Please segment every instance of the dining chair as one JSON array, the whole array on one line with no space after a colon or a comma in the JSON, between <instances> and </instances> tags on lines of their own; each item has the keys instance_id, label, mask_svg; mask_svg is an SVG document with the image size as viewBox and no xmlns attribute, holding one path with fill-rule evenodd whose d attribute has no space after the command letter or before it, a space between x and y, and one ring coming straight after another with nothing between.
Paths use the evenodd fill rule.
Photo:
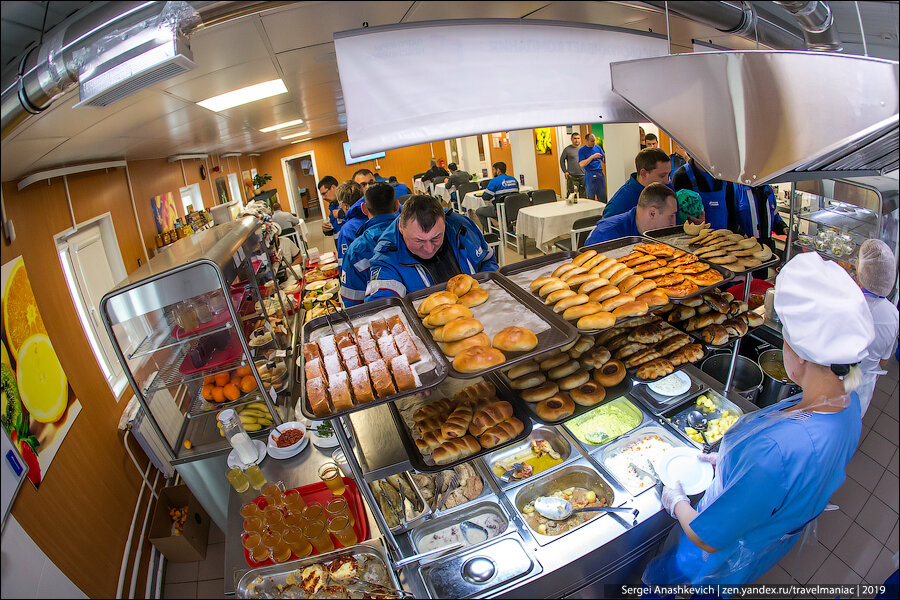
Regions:
<instances>
[{"instance_id":1,"label":"dining chair","mask_svg":"<svg viewBox=\"0 0 900 600\"><path fill-rule=\"evenodd\" d=\"M539 189L533 191L531 195L533 205L545 204L546 203L556 202L557 200L556 192L552 189Z\"/></svg>"},{"instance_id":2,"label":"dining chair","mask_svg":"<svg viewBox=\"0 0 900 600\"><path fill-rule=\"evenodd\" d=\"M572 251L582 247L589 234L595 227L599 218L598 216L590 216L577 219L573 224L568 238L564 238L554 243L554 247L564 251Z\"/></svg>"}]
</instances>

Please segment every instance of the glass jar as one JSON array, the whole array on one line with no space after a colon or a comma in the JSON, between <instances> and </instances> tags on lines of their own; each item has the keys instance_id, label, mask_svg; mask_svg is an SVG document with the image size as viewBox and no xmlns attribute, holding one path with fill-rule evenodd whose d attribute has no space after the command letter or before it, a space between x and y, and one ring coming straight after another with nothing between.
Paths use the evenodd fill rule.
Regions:
<instances>
[{"instance_id":1,"label":"glass jar","mask_svg":"<svg viewBox=\"0 0 900 600\"><path fill-rule=\"evenodd\" d=\"M220 289L209 293L206 298L209 309L215 315L221 314L223 312L227 309L226 299L224 294Z\"/></svg>"},{"instance_id":2,"label":"glass jar","mask_svg":"<svg viewBox=\"0 0 900 600\"><path fill-rule=\"evenodd\" d=\"M200 324L208 323L212 318L212 313L209 307L205 296L201 296L193 301L194 307Z\"/></svg>"},{"instance_id":3,"label":"glass jar","mask_svg":"<svg viewBox=\"0 0 900 600\"><path fill-rule=\"evenodd\" d=\"M254 464L259 456L258 450L253 441L244 429L238 417L233 409L226 409L219 414L218 418L222 425L222 430L225 437L235 450L239 461L246 465Z\"/></svg>"},{"instance_id":4,"label":"glass jar","mask_svg":"<svg viewBox=\"0 0 900 600\"><path fill-rule=\"evenodd\" d=\"M186 332L193 331L199 327L199 319L193 304L190 300L186 300L177 304L175 310L176 320L179 326Z\"/></svg>"}]
</instances>

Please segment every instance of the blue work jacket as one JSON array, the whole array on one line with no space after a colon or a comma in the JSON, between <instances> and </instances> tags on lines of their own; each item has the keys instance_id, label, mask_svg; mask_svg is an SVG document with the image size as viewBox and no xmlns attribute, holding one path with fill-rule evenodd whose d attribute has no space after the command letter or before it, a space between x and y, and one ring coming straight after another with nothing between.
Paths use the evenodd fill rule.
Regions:
<instances>
[{"instance_id":1,"label":"blue work jacket","mask_svg":"<svg viewBox=\"0 0 900 600\"><path fill-rule=\"evenodd\" d=\"M400 212L379 215L370 219L363 225L354 241L350 244L342 262L341 271L341 296L345 307L361 304L364 300L370 272L370 262L374 254L376 244L383 233L398 216Z\"/></svg>"},{"instance_id":2,"label":"blue work jacket","mask_svg":"<svg viewBox=\"0 0 900 600\"><path fill-rule=\"evenodd\" d=\"M362 197L348 211L338 234L336 246L338 258L342 258L352 242L357 236L359 231L369 218L363 211L362 207L365 201Z\"/></svg>"}]
</instances>

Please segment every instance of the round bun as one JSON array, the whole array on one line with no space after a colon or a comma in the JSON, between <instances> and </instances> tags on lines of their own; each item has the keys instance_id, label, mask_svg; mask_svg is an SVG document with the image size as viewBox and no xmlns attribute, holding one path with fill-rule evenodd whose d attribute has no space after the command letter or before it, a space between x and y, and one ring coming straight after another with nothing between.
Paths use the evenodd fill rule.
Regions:
<instances>
[{"instance_id":1,"label":"round bun","mask_svg":"<svg viewBox=\"0 0 900 600\"><path fill-rule=\"evenodd\" d=\"M467 274L460 274L451 278L447 283L446 290L460 297L472 290L473 288L477 288L479 284L474 278Z\"/></svg>"},{"instance_id":2,"label":"round bun","mask_svg":"<svg viewBox=\"0 0 900 600\"><path fill-rule=\"evenodd\" d=\"M566 272L559 276L561 280L568 282L572 278L583 273L587 273L587 269L580 267L575 267L566 271Z\"/></svg>"},{"instance_id":3,"label":"round bun","mask_svg":"<svg viewBox=\"0 0 900 600\"><path fill-rule=\"evenodd\" d=\"M610 285L607 279L602 278L597 275L597 278L592 280L587 281L581 285L578 289L578 293L589 294L594 291L604 286Z\"/></svg>"},{"instance_id":4,"label":"round bun","mask_svg":"<svg viewBox=\"0 0 900 600\"><path fill-rule=\"evenodd\" d=\"M480 305L487 301L489 296L487 290L476 287L459 298L458 303L467 307L472 307Z\"/></svg>"},{"instance_id":5,"label":"round bun","mask_svg":"<svg viewBox=\"0 0 900 600\"><path fill-rule=\"evenodd\" d=\"M610 285L605 285L595 290L589 294L589 299L592 301L601 303L620 294L621 292L616 286L609 284Z\"/></svg>"},{"instance_id":6,"label":"round bun","mask_svg":"<svg viewBox=\"0 0 900 600\"><path fill-rule=\"evenodd\" d=\"M560 390L567 391L573 389L582 385L590 380L590 374L587 370L581 369L565 377L558 380L557 383L559 386Z\"/></svg>"},{"instance_id":7,"label":"round bun","mask_svg":"<svg viewBox=\"0 0 900 600\"><path fill-rule=\"evenodd\" d=\"M506 361L506 358L501 351L491 347L475 346L464 350L453 359L453 368L460 373L471 373L478 372L499 365Z\"/></svg>"},{"instance_id":8,"label":"round bun","mask_svg":"<svg viewBox=\"0 0 900 600\"><path fill-rule=\"evenodd\" d=\"M447 304L454 304L458 301L458 296L448 291L439 291L430 295L420 304L417 312L419 317L424 317L429 314L440 305Z\"/></svg>"},{"instance_id":9,"label":"round bun","mask_svg":"<svg viewBox=\"0 0 900 600\"><path fill-rule=\"evenodd\" d=\"M599 368L595 369L593 376L594 380L605 388L609 388L618 384L625 378L626 372L624 364L618 360L611 360Z\"/></svg>"},{"instance_id":10,"label":"round bun","mask_svg":"<svg viewBox=\"0 0 900 600\"><path fill-rule=\"evenodd\" d=\"M484 328L481 322L471 317L461 317L449 322L443 326L442 338L444 342L455 342L475 335L483 331Z\"/></svg>"},{"instance_id":11,"label":"round bun","mask_svg":"<svg viewBox=\"0 0 900 600\"><path fill-rule=\"evenodd\" d=\"M636 298L655 289L658 285L652 280L647 279L643 279L627 291L636 297Z\"/></svg>"},{"instance_id":12,"label":"round bun","mask_svg":"<svg viewBox=\"0 0 900 600\"><path fill-rule=\"evenodd\" d=\"M511 381L527 374L540 371L540 367L536 360L530 360L518 364L511 368L506 373L506 375Z\"/></svg>"},{"instance_id":13,"label":"round bun","mask_svg":"<svg viewBox=\"0 0 900 600\"><path fill-rule=\"evenodd\" d=\"M576 257L572 262L576 266L581 266L590 259L597 255L597 252L594 250L587 250L581 254Z\"/></svg>"},{"instance_id":14,"label":"round bun","mask_svg":"<svg viewBox=\"0 0 900 600\"><path fill-rule=\"evenodd\" d=\"M601 367L611 359L611 354L609 350L601 346L592 349L581 357L581 362L586 366L596 369Z\"/></svg>"},{"instance_id":15,"label":"round bun","mask_svg":"<svg viewBox=\"0 0 900 600\"><path fill-rule=\"evenodd\" d=\"M617 308L630 302L634 301L634 297L628 293L620 293L620 294L602 302L601 306L603 311L612 312ZM446 331L445 336L446 338Z\"/></svg>"},{"instance_id":16,"label":"round bun","mask_svg":"<svg viewBox=\"0 0 900 600\"><path fill-rule=\"evenodd\" d=\"M563 312L563 318L569 321L577 320L586 316L594 314L601 311L601 306L598 302L589 302L576 306L570 307Z\"/></svg>"},{"instance_id":17,"label":"round bun","mask_svg":"<svg viewBox=\"0 0 900 600\"><path fill-rule=\"evenodd\" d=\"M558 278L553 278L546 283L539 289L539 293L540 297L544 298L552 292L557 290L568 289L569 287L567 283Z\"/></svg>"},{"instance_id":18,"label":"round bun","mask_svg":"<svg viewBox=\"0 0 900 600\"><path fill-rule=\"evenodd\" d=\"M473 313L469 308L460 304L443 304L436 308L423 319L423 323L426 327L431 329L445 325L455 319L462 317L472 317Z\"/></svg>"},{"instance_id":19,"label":"round bun","mask_svg":"<svg viewBox=\"0 0 900 600\"><path fill-rule=\"evenodd\" d=\"M445 355L454 357L461 353L465 349L477 346L491 346L490 338L482 332L475 335L456 341L441 344L441 348Z\"/></svg>"},{"instance_id":20,"label":"round bun","mask_svg":"<svg viewBox=\"0 0 900 600\"><path fill-rule=\"evenodd\" d=\"M613 315L617 318L621 318L639 316L647 314L649 307L644 301L633 300L618 307L613 310Z\"/></svg>"},{"instance_id":21,"label":"round bun","mask_svg":"<svg viewBox=\"0 0 900 600\"><path fill-rule=\"evenodd\" d=\"M611 312L601 310L601 311L580 318L577 322L577 328L583 330L594 330L605 329L614 325L616 318Z\"/></svg>"},{"instance_id":22,"label":"round bun","mask_svg":"<svg viewBox=\"0 0 900 600\"><path fill-rule=\"evenodd\" d=\"M558 385L554 382L550 381L546 381L538 386L523 390L519 392L520 397L527 402L538 402L550 397L557 393L559 389Z\"/></svg>"},{"instance_id":23,"label":"round bun","mask_svg":"<svg viewBox=\"0 0 900 600\"><path fill-rule=\"evenodd\" d=\"M540 367L542 371L548 371L569 361L570 357L566 354L560 351L558 354L554 354L540 361Z\"/></svg>"},{"instance_id":24,"label":"round bun","mask_svg":"<svg viewBox=\"0 0 900 600\"><path fill-rule=\"evenodd\" d=\"M629 277L636 275L632 269L626 267L619 270L614 273L608 278L611 284L617 286Z\"/></svg>"},{"instance_id":25,"label":"round bun","mask_svg":"<svg viewBox=\"0 0 900 600\"><path fill-rule=\"evenodd\" d=\"M580 406L593 406L603 401L606 396L605 388L593 380L588 382L576 388L571 389L569 392L573 401Z\"/></svg>"},{"instance_id":26,"label":"round bun","mask_svg":"<svg viewBox=\"0 0 900 600\"><path fill-rule=\"evenodd\" d=\"M576 267L576 265L570 262L565 264L561 265L554 270L551 277L558 278L564 274L568 271Z\"/></svg>"},{"instance_id":27,"label":"round bun","mask_svg":"<svg viewBox=\"0 0 900 600\"><path fill-rule=\"evenodd\" d=\"M573 287L578 287L588 282L600 279L603 279L597 274L583 273L570 278L567 281L568 284Z\"/></svg>"},{"instance_id":28,"label":"round bun","mask_svg":"<svg viewBox=\"0 0 900 600\"><path fill-rule=\"evenodd\" d=\"M622 292L629 292L636 286L644 280L642 276L635 274L627 277L617 284L618 289Z\"/></svg>"},{"instance_id":29,"label":"round bun","mask_svg":"<svg viewBox=\"0 0 900 600\"><path fill-rule=\"evenodd\" d=\"M539 418L545 421L559 421L571 416L574 412L575 406L571 397L565 393L556 393L550 397L539 402L535 408L535 412Z\"/></svg>"},{"instance_id":30,"label":"round bun","mask_svg":"<svg viewBox=\"0 0 900 600\"><path fill-rule=\"evenodd\" d=\"M549 378L555 381L561 379L570 375L580 368L580 363L576 360L569 360L569 361L559 366L550 369L547 374Z\"/></svg>"},{"instance_id":31,"label":"round bun","mask_svg":"<svg viewBox=\"0 0 900 600\"><path fill-rule=\"evenodd\" d=\"M575 296L571 296L564 298L556 303L553 308L554 312L561 313L567 309L578 305L587 303L589 300L589 296L582 294L576 294Z\"/></svg>"},{"instance_id":32,"label":"round bun","mask_svg":"<svg viewBox=\"0 0 900 600\"><path fill-rule=\"evenodd\" d=\"M561 300L568 297L576 295L576 291L567 288L552 292L544 299L545 305L552 305Z\"/></svg>"},{"instance_id":33,"label":"round bun","mask_svg":"<svg viewBox=\"0 0 900 600\"><path fill-rule=\"evenodd\" d=\"M586 335L580 335L576 341L573 347L576 351L583 353L590 349L594 347L595 341L592 336Z\"/></svg>"},{"instance_id":34,"label":"round bun","mask_svg":"<svg viewBox=\"0 0 900 600\"><path fill-rule=\"evenodd\" d=\"M529 329L512 326L502 330L495 335L493 341L493 346L498 349L505 351L514 352L533 350L538 344L537 336Z\"/></svg>"},{"instance_id":35,"label":"round bun","mask_svg":"<svg viewBox=\"0 0 900 600\"><path fill-rule=\"evenodd\" d=\"M517 390L524 390L536 387L547 381L547 377L541 372L532 372L515 379L511 380L510 385L511 388Z\"/></svg>"},{"instance_id":36,"label":"round bun","mask_svg":"<svg viewBox=\"0 0 900 600\"><path fill-rule=\"evenodd\" d=\"M536 292L545 284L551 281L554 277L539 277L532 282L529 286L530 292Z\"/></svg>"}]
</instances>

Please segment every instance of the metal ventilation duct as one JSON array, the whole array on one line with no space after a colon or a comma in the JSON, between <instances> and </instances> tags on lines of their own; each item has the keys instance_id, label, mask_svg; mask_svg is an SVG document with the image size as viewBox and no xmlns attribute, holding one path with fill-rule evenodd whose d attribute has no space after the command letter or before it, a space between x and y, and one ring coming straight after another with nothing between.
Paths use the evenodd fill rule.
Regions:
<instances>
[{"instance_id":1,"label":"metal ventilation duct","mask_svg":"<svg viewBox=\"0 0 900 600\"><path fill-rule=\"evenodd\" d=\"M807 179L877 175L897 168L900 144L898 125L898 62L850 55L787 51L751 51L686 54L611 63L612 89L684 147L693 158L717 178L750 184Z\"/></svg>"}]
</instances>

